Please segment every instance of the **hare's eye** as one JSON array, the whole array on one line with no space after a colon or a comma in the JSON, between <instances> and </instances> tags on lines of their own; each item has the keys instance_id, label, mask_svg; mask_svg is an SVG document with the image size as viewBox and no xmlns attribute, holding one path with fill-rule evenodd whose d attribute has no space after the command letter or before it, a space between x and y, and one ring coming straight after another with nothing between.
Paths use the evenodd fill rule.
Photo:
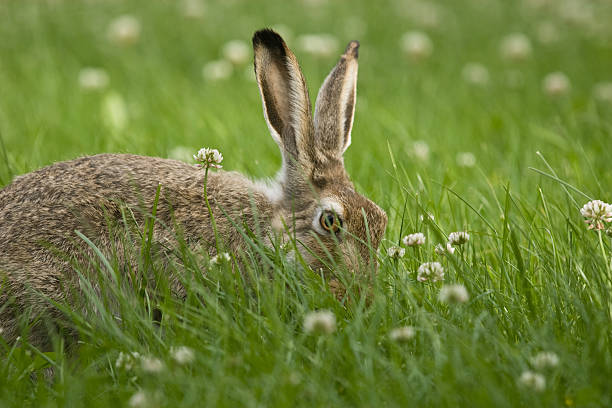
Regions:
<instances>
[{"instance_id":1,"label":"hare's eye","mask_svg":"<svg viewBox=\"0 0 612 408\"><path fill-rule=\"evenodd\" d=\"M342 221L338 216L333 213L328 211L323 211L320 217L320 223L322 228L327 231L334 233L338 232L342 226Z\"/></svg>"}]
</instances>

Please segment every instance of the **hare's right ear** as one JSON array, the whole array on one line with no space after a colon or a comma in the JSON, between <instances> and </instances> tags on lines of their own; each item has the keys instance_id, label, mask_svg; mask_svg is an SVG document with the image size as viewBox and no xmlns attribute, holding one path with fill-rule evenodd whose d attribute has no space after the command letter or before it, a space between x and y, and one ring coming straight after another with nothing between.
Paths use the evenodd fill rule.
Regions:
<instances>
[{"instance_id":1,"label":"hare's right ear","mask_svg":"<svg viewBox=\"0 0 612 408\"><path fill-rule=\"evenodd\" d=\"M308 163L307 154L307 147L311 145L308 141L312 136L312 120L311 105L305 81L295 56L287 46L279 34L269 29L265 29L255 32L253 39L255 72L263 103L264 113L268 126L273 137L283 152L285 163L298 161L304 164ZM285 157L286 152L291 154L291 158Z\"/></svg>"},{"instance_id":2,"label":"hare's right ear","mask_svg":"<svg viewBox=\"0 0 612 408\"><path fill-rule=\"evenodd\" d=\"M345 52L341 57L337 64L325 80L317 96L315 104L314 124L316 131L317 145L321 151L336 157L341 157L351 142L351 133L355 111L359 42L353 41L348 44Z\"/></svg>"}]
</instances>

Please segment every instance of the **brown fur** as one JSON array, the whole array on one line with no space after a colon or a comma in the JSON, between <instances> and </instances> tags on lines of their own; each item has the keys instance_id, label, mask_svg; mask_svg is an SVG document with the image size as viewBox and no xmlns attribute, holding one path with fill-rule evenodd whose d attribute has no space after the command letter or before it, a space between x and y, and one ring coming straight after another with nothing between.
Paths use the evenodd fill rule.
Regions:
<instances>
[{"instance_id":1,"label":"brown fur","mask_svg":"<svg viewBox=\"0 0 612 408\"><path fill-rule=\"evenodd\" d=\"M131 155L103 154L55 164L20 177L0 192L0 326L9 342L17 335L16 319L26 309L55 316L59 315L37 291L54 301L71 302L70 296L78 283L74 265L87 265L93 252L75 231L82 233L108 255L113 247L119 254L124 243L113 232L113 226L120 225L127 214L138 232L153 209L157 187L161 186L153 237L163 260L177 244L177 230L191 248L201 248L211 255L216 253L214 236L203 194L204 172L193 165L171 160ZM254 35L255 67L267 122L283 156L283 167L273 187L266 187L235 172L209 172L208 193L219 235L228 251L240 252L245 246L242 236L231 221L267 237L275 234L295 236L302 245L299 252L313 269L323 268L336 261L357 272L375 264L375 257L367 243L376 251L386 228L387 216L377 205L356 192L344 168L342 156L349 143L354 109L358 43L352 42L326 80L317 98L314 119L304 79L295 57L277 33L263 29ZM343 231L336 236L317 227L318 216L323 211L339 212L343 222ZM44 341L47 332L39 326L33 334L35 340ZM139 246L137 238L127 244ZM134 261L127 256L123 261L128 264Z\"/></svg>"}]
</instances>

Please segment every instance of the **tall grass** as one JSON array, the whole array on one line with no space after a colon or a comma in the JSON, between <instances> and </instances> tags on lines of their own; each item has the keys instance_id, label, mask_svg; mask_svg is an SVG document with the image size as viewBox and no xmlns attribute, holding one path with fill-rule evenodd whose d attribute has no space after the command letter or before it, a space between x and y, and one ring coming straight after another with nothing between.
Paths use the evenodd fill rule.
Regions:
<instances>
[{"instance_id":1,"label":"tall grass","mask_svg":"<svg viewBox=\"0 0 612 408\"><path fill-rule=\"evenodd\" d=\"M224 167L258 177L271 177L280 165L280 157L263 121L258 90L247 74L251 62L236 65L227 80L203 79L202 66L221 57L222 45L235 38L247 41L257 28L282 24L292 32L286 39L299 58L313 96L342 49L330 56L312 56L299 48L299 34L329 32L344 43L355 38L361 40L357 111L351 146L344 161L358 189L386 209L390 222L379 254L380 266L369 298L341 267L335 272L349 285L348 300L338 302L319 273L298 267L284 256L283 248L267 249L254 237L245 253L230 255L245 260L245 273L237 273L227 262L210 268L207 257L182 245L171 263L156 260L145 228L132 238L138 245L126 247L137 268L125 265L126 254L104 255L93 248L90 265L79 265L82 307L59 305L76 336L55 336L53 352L41 351L24 341L9 345L0 340L0 406L139 406L181 406L612 406L611 239L586 228L578 209L593 198L611 202L610 144L612 124L612 97L602 97L597 84L612 80L611 6L604 1L374 2L207 2L202 17L185 17L182 3L156 1L44 2L27 0L0 2L0 185L7 185L14 176L60 160L102 152L126 152L167 157L210 145L225 154ZM142 28L138 42L122 47L107 39L108 24L122 13L136 16ZM426 31L434 46L431 57L415 61L401 51L401 35L410 30ZM531 39L532 55L521 61L508 61L499 55L503 36L521 31ZM314 336L303 329L304 318L310 311L326 309L334 313L338 325L332 334ZM105 88L87 91L78 85L79 70L89 66L104 68L111 80ZM411 232L424 232L426 244L408 250L402 259L390 259L385 251ZM543 91L542 79L553 70L566 73L572 89L556 98ZM471 298L464 304L448 304L438 299L442 284L464 284ZM418 282L415 275L422 262L440 261L445 270L444 282ZM471 239L451 255L434 252L452 231L469 231ZM481 86L464 81L461 70L471 61L486 66L490 80ZM157 371L136 359L130 368L117 363L120 353L134 353L161 360ZM532 357L543 351L556 353L558 366L537 368ZM519 380L526 370L542 375L547 384L539 390ZM391 330L412 325L416 336L402 343L392 339ZM182 345L194 351L193 361L180 363L173 356ZM472 152L476 165L466 166L457 154ZM111 117L118 110L126 115L123 125ZM547 25L553 34L549 42L543 34ZM177 295L177 278L185 292Z\"/></svg>"}]
</instances>

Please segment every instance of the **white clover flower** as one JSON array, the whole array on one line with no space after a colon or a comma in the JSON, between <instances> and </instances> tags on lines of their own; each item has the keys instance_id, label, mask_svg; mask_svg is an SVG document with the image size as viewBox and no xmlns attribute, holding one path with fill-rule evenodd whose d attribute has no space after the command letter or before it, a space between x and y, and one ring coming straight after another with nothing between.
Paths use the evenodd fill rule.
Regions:
<instances>
[{"instance_id":1,"label":"white clover flower","mask_svg":"<svg viewBox=\"0 0 612 408\"><path fill-rule=\"evenodd\" d=\"M596 100L603 102L612 104L612 82L600 82L595 85L593 89L593 95Z\"/></svg>"},{"instance_id":2,"label":"white clover flower","mask_svg":"<svg viewBox=\"0 0 612 408\"><path fill-rule=\"evenodd\" d=\"M439 293L438 298L441 302L451 304L458 304L467 302L469 299L469 295L464 285L458 284L453 284L451 285L444 285L441 289Z\"/></svg>"},{"instance_id":3,"label":"white clover flower","mask_svg":"<svg viewBox=\"0 0 612 408\"><path fill-rule=\"evenodd\" d=\"M512 61L520 61L525 60L531 56L532 50L531 42L525 34L521 33L512 33L503 38L500 44L500 52L503 58Z\"/></svg>"},{"instance_id":4,"label":"white clover flower","mask_svg":"<svg viewBox=\"0 0 612 408\"><path fill-rule=\"evenodd\" d=\"M565 74L561 72L554 72L545 76L542 83L542 87L544 92L548 95L552 97L560 96L564 95L568 93L571 87L569 78Z\"/></svg>"},{"instance_id":5,"label":"white clover flower","mask_svg":"<svg viewBox=\"0 0 612 408\"><path fill-rule=\"evenodd\" d=\"M411 31L404 34L403 35L400 42L402 50L411 58L415 60L420 60L428 58L433 52L433 43L429 36L426 33L418 31Z\"/></svg>"},{"instance_id":6,"label":"white clover flower","mask_svg":"<svg viewBox=\"0 0 612 408\"><path fill-rule=\"evenodd\" d=\"M222 168L221 163L223 161L223 157L221 153L217 149L207 148L201 148L193 157L199 167L204 168L216 168L218 169Z\"/></svg>"},{"instance_id":7,"label":"white clover flower","mask_svg":"<svg viewBox=\"0 0 612 408\"><path fill-rule=\"evenodd\" d=\"M465 167L467 168L474 167L476 163L476 158L474 154L470 152L461 152L456 155L456 160L457 164L461 167Z\"/></svg>"},{"instance_id":8,"label":"white clover flower","mask_svg":"<svg viewBox=\"0 0 612 408\"><path fill-rule=\"evenodd\" d=\"M612 222L612 205L611 205L600 200L594 200L585 204L580 211L582 216L584 217L589 229L602 230L604 229L604 222Z\"/></svg>"},{"instance_id":9,"label":"white clover flower","mask_svg":"<svg viewBox=\"0 0 612 408\"><path fill-rule=\"evenodd\" d=\"M428 262L423 264L418 268L417 275L417 280L421 282L425 282L431 280L432 282L443 281L444 279L444 270L442 266L439 262Z\"/></svg>"},{"instance_id":10,"label":"white clover flower","mask_svg":"<svg viewBox=\"0 0 612 408\"><path fill-rule=\"evenodd\" d=\"M195 354L193 350L186 346L181 346L177 347L170 347L170 357L174 360L179 364L183 365L188 364L193 362L195 358Z\"/></svg>"},{"instance_id":11,"label":"white clover flower","mask_svg":"<svg viewBox=\"0 0 612 408\"><path fill-rule=\"evenodd\" d=\"M389 332L389 338L393 341L402 342L406 342L414 338L416 334L414 327L410 326L399 327L394 329Z\"/></svg>"},{"instance_id":12,"label":"white clover flower","mask_svg":"<svg viewBox=\"0 0 612 408\"><path fill-rule=\"evenodd\" d=\"M298 45L298 48L309 54L320 57L328 57L336 54L339 47L339 42L337 38L330 34L306 34L298 37L296 41Z\"/></svg>"},{"instance_id":13,"label":"white clover flower","mask_svg":"<svg viewBox=\"0 0 612 408\"><path fill-rule=\"evenodd\" d=\"M144 391L140 390L131 396L128 402L128 405L133 408L146 408L150 407L152 402L151 402L149 397L148 396Z\"/></svg>"},{"instance_id":14,"label":"white clover flower","mask_svg":"<svg viewBox=\"0 0 612 408\"><path fill-rule=\"evenodd\" d=\"M85 67L79 71L78 80L80 87L84 90L99 90L104 88L108 86L109 82L109 77L106 71L101 68Z\"/></svg>"},{"instance_id":15,"label":"white clover flower","mask_svg":"<svg viewBox=\"0 0 612 408\"><path fill-rule=\"evenodd\" d=\"M412 147L414 156L415 156L419 159L424 161L428 160L430 152L430 149L427 143L423 141L415 141Z\"/></svg>"},{"instance_id":16,"label":"white clover flower","mask_svg":"<svg viewBox=\"0 0 612 408\"><path fill-rule=\"evenodd\" d=\"M107 35L110 41L122 46L127 46L135 44L140 39L141 27L139 20L135 17L131 15L122 15L113 20L109 25L107 32Z\"/></svg>"},{"instance_id":17,"label":"white clover flower","mask_svg":"<svg viewBox=\"0 0 612 408\"><path fill-rule=\"evenodd\" d=\"M534 368L539 370L543 370L549 368L554 368L558 366L560 360L557 354L553 352L540 352L531 358L530 361Z\"/></svg>"},{"instance_id":18,"label":"white clover flower","mask_svg":"<svg viewBox=\"0 0 612 408\"><path fill-rule=\"evenodd\" d=\"M483 86L488 84L490 78L488 69L483 65L479 63L467 63L462 70L462 76L465 81L470 84L475 85Z\"/></svg>"},{"instance_id":19,"label":"white clover flower","mask_svg":"<svg viewBox=\"0 0 612 408\"><path fill-rule=\"evenodd\" d=\"M137 352L132 352L128 353L120 352L117 359L115 363L115 368L122 369L126 371L131 371L135 366L137 362L141 360L141 355Z\"/></svg>"},{"instance_id":20,"label":"white clover flower","mask_svg":"<svg viewBox=\"0 0 612 408\"><path fill-rule=\"evenodd\" d=\"M164 366L163 362L160 359L153 357L148 356L141 359L141 369L148 373L155 374L159 373L163 370Z\"/></svg>"},{"instance_id":21,"label":"white clover flower","mask_svg":"<svg viewBox=\"0 0 612 408\"><path fill-rule=\"evenodd\" d=\"M402 258L405 254L405 249L395 245L390 247L387 251L387 255L391 258L397 259Z\"/></svg>"},{"instance_id":22,"label":"white clover flower","mask_svg":"<svg viewBox=\"0 0 612 408\"><path fill-rule=\"evenodd\" d=\"M435 219L435 216L431 213L427 213L427 218L432 221L436 220ZM419 219L422 223L425 219L425 217L422 213L419 217Z\"/></svg>"},{"instance_id":23,"label":"white clover flower","mask_svg":"<svg viewBox=\"0 0 612 408\"><path fill-rule=\"evenodd\" d=\"M545 391L546 385L546 381L544 376L538 373L529 370L525 370L521 375L518 380L519 385L524 387L529 388L537 392Z\"/></svg>"},{"instance_id":24,"label":"white clover flower","mask_svg":"<svg viewBox=\"0 0 612 408\"><path fill-rule=\"evenodd\" d=\"M229 61L223 60L214 60L216 61L211 61L205 64L202 70L202 74L205 79L212 81L223 80L229 78L232 74L233 70L233 66Z\"/></svg>"},{"instance_id":25,"label":"white clover flower","mask_svg":"<svg viewBox=\"0 0 612 408\"><path fill-rule=\"evenodd\" d=\"M437 244L434 250L435 250L436 254L441 255L449 254L451 255L455 252L455 248L452 246L450 242L447 242L445 246L441 244Z\"/></svg>"},{"instance_id":26,"label":"white clover flower","mask_svg":"<svg viewBox=\"0 0 612 408\"><path fill-rule=\"evenodd\" d=\"M210 264L213 265L218 265L222 263L223 262L229 262L231 261L231 257L229 253L225 252L213 256L210 260Z\"/></svg>"},{"instance_id":27,"label":"white clover flower","mask_svg":"<svg viewBox=\"0 0 612 408\"><path fill-rule=\"evenodd\" d=\"M123 131L127 125L128 121L128 111L123 97L118 92L112 91L106 94L101 104L101 114L104 122L110 130L117 133Z\"/></svg>"},{"instance_id":28,"label":"white clover flower","mask_svg":"<svg viewBox=\"0 0 612 408\"><path fill-rule=\"evenodd\" d=\"M228 42L224 45L222 49L222 53L225 59L236 65L240 65L245 63L249 61L251 53L251 49L246 42L239 40L233 40Z\"/></svg>"},{"instance_id":29,"label":"white clover flower","mask_svg":"<svg viewBox=\"0 0 612 408\"><path fill-rule=\"evenodd\" d=\"M462 245L469 241L470 237L469 233L461 231L462 232L452 232L450 233L448 238L449 242L449 244L453 245L458 246Z\"/></svg>"},{"instance_id":30,"label":"white clover flower","mask_svg":"<svg viewBox=\"0 0 612 408\"><path fill-rule=\"evenodd\" d=\"M406 246L413 246L422 245L424 244L426 239L424 234L419 232L407 235L402 239L402 243Z\"/></svg>"},{"instance_id":31,"label":"white clover flower","mask_svg":"<svg viewBox=\"0 0 612 408\"><path fill-rule=\"evenodd\" d=\"M206 8L205 3L201 0L183 0L181 4L181 9L183 16L190 18L198 19L203 17L206 13Z\"/></svg>"},{"instance_id":32,"label":"white clover flower","mask_svg":"<svg viewBox=\"0 0 612 408\"><path fill-rule=\"evenodd\" d=\"M303 325L305 333L310 334L329 334L333 333L336 329L336 318L332 311L325 310L317 311L310 312L305 316Z\"/></svg>"}]
</instances>

